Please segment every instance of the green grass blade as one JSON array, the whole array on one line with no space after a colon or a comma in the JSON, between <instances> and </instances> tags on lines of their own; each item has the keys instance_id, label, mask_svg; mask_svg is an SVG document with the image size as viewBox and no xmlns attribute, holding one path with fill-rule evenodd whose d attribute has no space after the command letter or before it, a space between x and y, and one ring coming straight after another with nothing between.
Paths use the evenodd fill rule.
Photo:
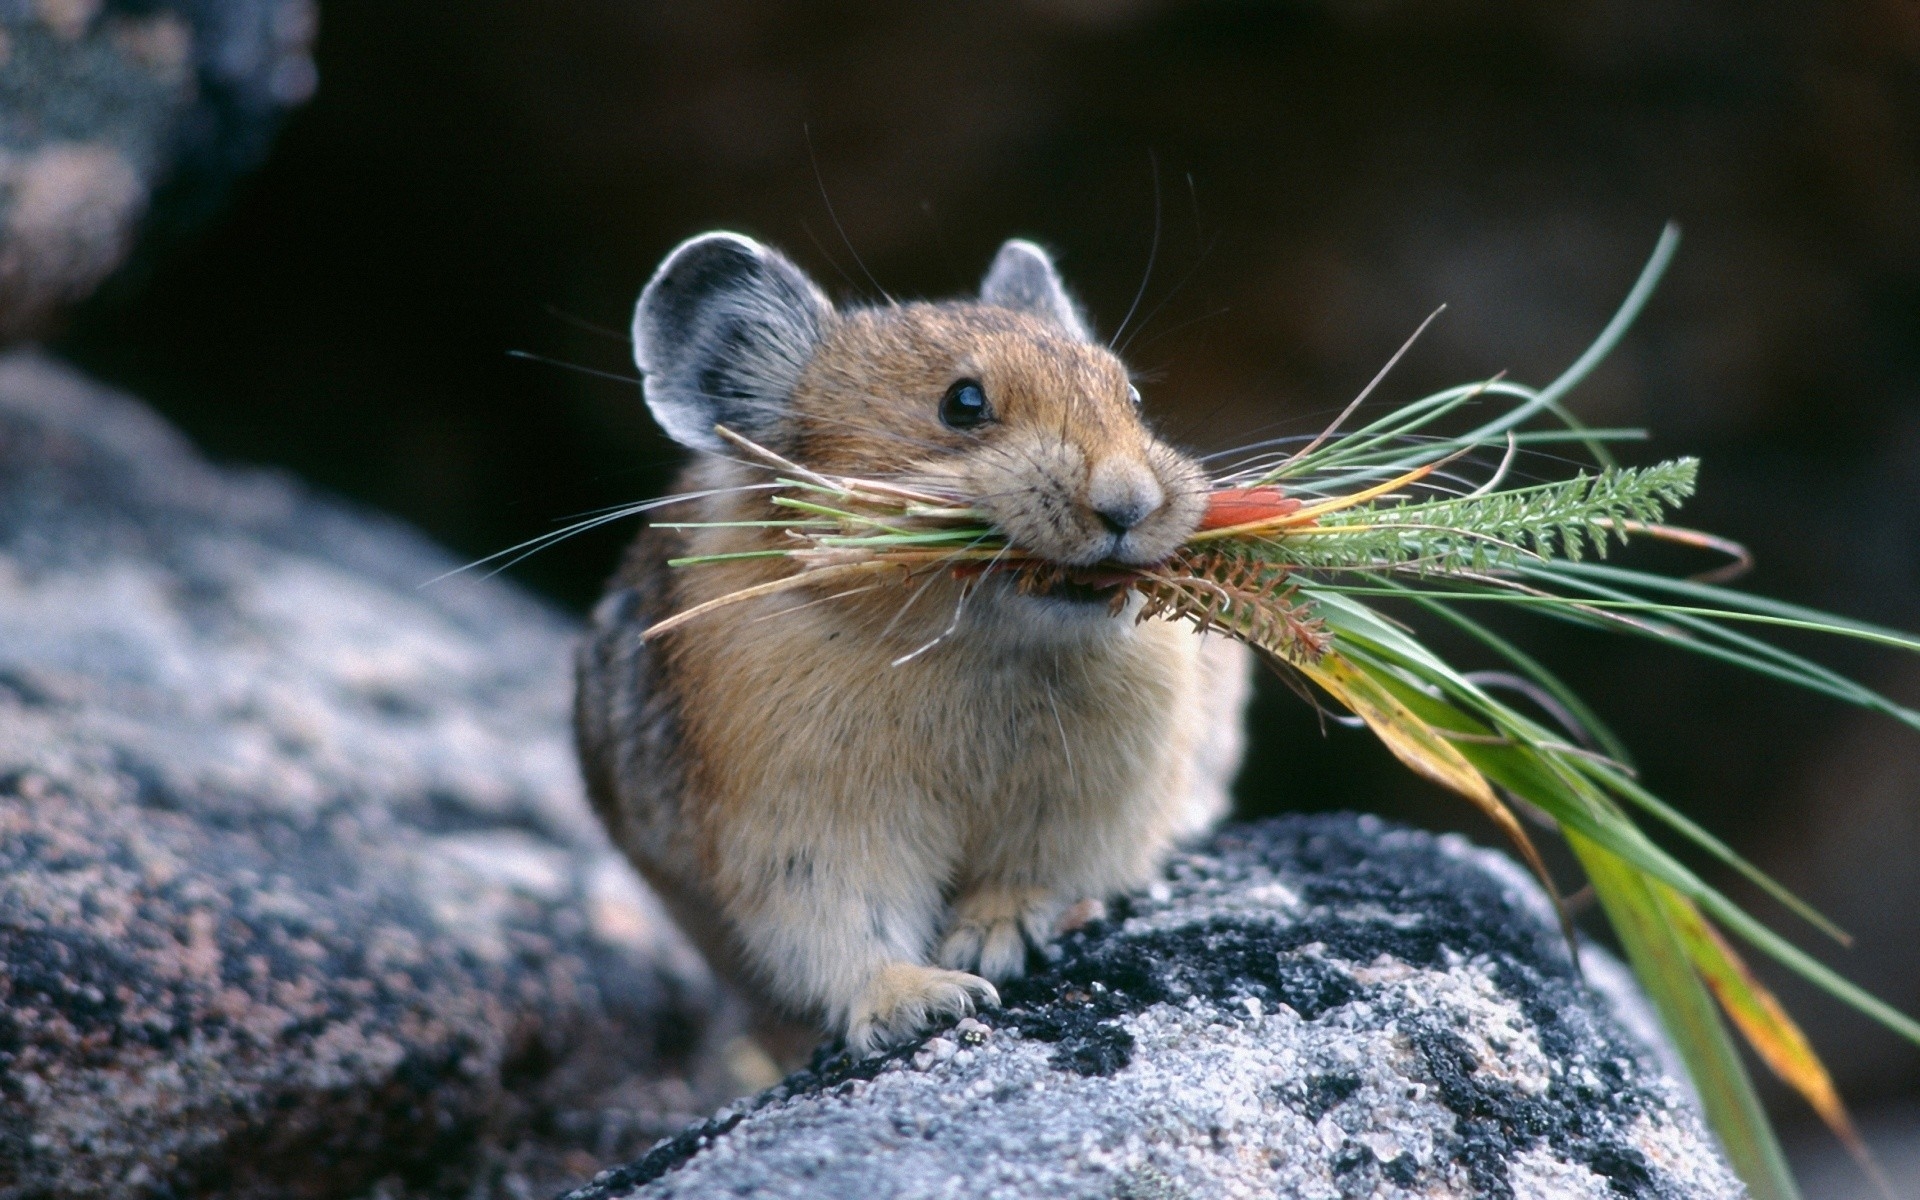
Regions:
<instances>
[{"instance_id":1,"label":"green grass blade","mask_svg":"<svg viewBox=\"0 0 1920 1200\"><path fill-rule=\"evenodd\" d=\"M1711 1127L1717 1134L1733 1166L1756 1200L1797 1200L1800 1195L1745 1066L1711 997L1701 982L1649 882L1619 857L1577 833L1568 833L1568 841L1586 871L1597 896L1692 1079Z\"/></svg>"},{"instance_id":2,"label":"green grass blade","mask_svg":"<svg viewBox=\"0 0 1920 1200\"><path fill-rule=\"evenodd\" d=\"M1680 233L1677 224L1669 222L1664 228L1649 259L1618 310L1585 352L1556 379L1538 392L1534 399L1464 435L1463 441L1482 442L1501 435L1553 405L1582 382L1612 351L1631 326L1652 295L1678 247Z\"/></svg>"},{"instance_id":3,"label":"green grass blade","mask_svg":"<svg viewBox=\"0 0 1920 1200\"><path fill-rule=\"evenodd\" d=\"M1849 981L1742 910L1730 900L1706 888L1701 894L1690 896L1722 925L1762 952L1818 987L1915 1044L1920 1046L1920 1023Z\"/></svg>"},{"instance_id":4,"label":"green grass blade","mask_svg":"<svg viewBox=\"0 0 1920 1200\"><path fill-rule=\"evenodd\" d=\"M1816 909L1702 827L1673 808L1631 777L1607 769L1601 764L1575 760L1569 765L1588 774L1604 789L1643 810L1743 877L1801 918L1828 936L1844 944L1852 943L1849 935Z\"/></svg>"},{"instance_id":5,"label":"green grass blade","mask_svg":"<svg viewBox=\"0 0 1920 1200\"><path fill-rule=\"evenodd\" d=\"M1615 732L1566 684L1537 660L1479 622L1467 617L1447 604L1431 599L1416 589L1408 588L1406 594L1408 599L1459 628L1488 647L1520 671L1522 675L1542 688L1567 710L1608 756L1630 768L1634 766L1629 750Z\"/></svg>"},{"instance_id":6,"label":"green grass blade","mask_svg":"<svg viewBox=\"0 0 1920 1200\"><path fill-rule=\"evenodd\" d=\"M1712 656L1889 715L1909 727L1920 729L1920 712L1902 705L1884 695L1804 657L1721 626L1681 606L1645 607L1669 618L1672 624L1694 631L1710 641L1672 637L1662 639L1692 651ZM1595 564L1555 562L1546 571L1537 567L1522 569L1521 575L1577 587L1594 599L1618 604L1624 610L1636 605L1649 606L1650 602L1592 581L1591 573L1566 570ZM1912 638L1873 626L1829 620L1824 623L1811 623L1803 627L1834 636L1859 638L1916 650ZM1615 578L1658 580L1656 576L1616 569ZM1718 619L1728 619L1733 614L1718 614ZM1634 629L1636 633L1647 636L1645 629Z\"/></svg>"},{"instance_id":7,"label":"green grass blade","mask_svg":"<svg viewBox=\"0 0 1920 1200\"><path fill-rule=\"evenodd\" d=\"M1568 574L1692 598L1717 609L1764 614L1804 622L1808 628L1825 633L1865 635L1878 640L1915 643L1914 635L1898 630L1695 580L1675 578L1599 563L1562 563Z\"/></svg>"},{"instance_id":8,"label":"green grass blade","mask_svg":"<svg viewBox=\"0 0 1920 1200\"><path fill-rule=\"evenodd\" d=\"M1506 396L1522 401L1501 415L1460 436L1445 439L1392 465L1413 466L1469 446L1500 444L1504 434L1543 412L1554 414L1578 434L1580 425L1560 404L1564 396L1580 384L1613 350L1644 307L1670 263L1679 241L1678 226L1669 222L1628 295L1594 342L1554 381L1538 391L1499 381L1455 387L1409 404L1299 460L1289 462L1266 479L1278 481L1351 463L1354 455L1377 450L1384 443L1425 426L1481 396ZM1604 466L1612 463L1599 440L1587 440L1589 449Z\"/></svg>"},{"instance_id":9,"label":"green grass blade","mask_svg":"<svg viewBox=\"0 0 1920 1200\"><path fill-rule=\"evenodd\" d=\"M1515 749L1551 757L1549 733L1486 693L1410 638L1377 619L1367 624L1356 619L1365 608L1350 602L1321 611L1342 641L1343 653L1356 662L1377 662L1381 654L1416 676L1421 683L1444 692L1473 719L1516 740ZM1708 855L1732 869L1795 914L1829 936L1845 943L1847 935L1817 910L1701 826L1671 807L1626 773L1592 757L1565 753L1556 756L1563 768L1649 813ZM1574 802L1541 794L1546 785L1535 771L1524 771L1497 747L1462 746L1463 753L1510 790L1559 819L1579 822L1578 814L1567 809ZM1406 701L1426 719L1447 726L1446 719L1411 697ZM1689 894L1706 886L1690 875L1668 879ZM1619 854L1623 848L1598 827L1588 831ZM1661 874L1650 861L1635 864ZM1598 811L1590 802L1579 806L1591 813Z\"/></svg>"},{"instance_id":10,"label":"green grass blade","mask_svg":"<svg viewBox=\"0 0 1920 1200\"><path fill-rule=\"evenodd\" d=\"M1594 565L1557 560L1520 569L1517 573L1540 583L1560 582L1585 594L1578 596L1528 594L1454 581L1457 591L1421 590L1425 598L1445 602L1492 602L1534 609L1548 616L1584 626L1656 640L1891 716L1909 727L1920 729L1920 712L1809 659L1718 625L1714 621L1740 619L1736 614L1649 601L1569 575L1568 569ZM1824 625L1791 619L1796 628L1915 649L1914 638L1874 627L1842 622ZM1399 585L1353 585L1319 582L1311 586L1315 595L1403 596ZM1660 624L1606 620L1608 613L1663 615L1670 620ZM1638 572L1619 571L1619 577L1657 579Z\"/></svg>"},{"instance_id":11,"label":"green grass blade","mask_svg":"<svg viewBox=\"0 0 1920 1200\"><path fill-rule=\"evenodd\" d=\"M1554 751L1544 730L1480 691L1411 639L1351 601L1346 601L1349 645L1341 643L1342 652L1353 662L1379 667L1378 651L1391 652L1395 643L1413 649L1411 655L1393 655L1432 686L1459 695L1474 696L1471 716L1436 696L1401 684L1396 693L1422 718L1442 727L1473 731L1491 726L1517 740L1507 745L1460 743L1460 752L1491 779L1545 811L1569 832L1580 834L1696 902L1726 928L1811 983L1902 1036L1920 1045L1920 1023L1856 986L1764 925L1657 846L1601 793L1610 791L1632 801L1637 785L1616 772L1607 772L1589 757ZM1755 868L1749 868L1762 886L1806 916L1806 905Z\"/></svg>"}]
</instances>

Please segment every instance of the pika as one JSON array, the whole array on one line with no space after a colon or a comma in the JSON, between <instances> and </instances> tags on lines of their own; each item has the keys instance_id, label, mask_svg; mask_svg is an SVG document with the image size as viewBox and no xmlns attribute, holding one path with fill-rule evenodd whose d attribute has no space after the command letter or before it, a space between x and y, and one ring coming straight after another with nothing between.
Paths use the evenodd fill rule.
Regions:
<instances>
[{"instance_id":1,"label":"pika","mask_svg":"<svg viewBox=\"0 0 1920 1200\"><path fill-rule=\"evenodd\" d=\"M999 249L976 299L839 308L787 257L742 235L711 232L676 247L643 290L632 325L646 403L665 432L696 454L680 479L676 523L766 521L761 527L645 529L614 576L579 651L574 727L589 794L609 830L723 977L753 1000L763 1020L838 1036L862 1054L999 1000L994 984L1019 976L1070 909L1147 883L1178 840L1201 833L1225 812L1240 757L1251 660L1240 644L1138 614L1097 587L1068 583L1030 595L998 575L844 594L795 591L761 597L642 640L652 622L794 569L782 558L745 558L678 570L668 560L779 547L784 510L770 504L769 473L731 458L719 424L813 470L935 487L966 496L1017 546L1062 566L1158 563L1190 536L1204 509L1206 480L1197 463L1150 432L1125 366L1093 337L1045 250L1019 239Z\"/></svg>"}]
</instances>

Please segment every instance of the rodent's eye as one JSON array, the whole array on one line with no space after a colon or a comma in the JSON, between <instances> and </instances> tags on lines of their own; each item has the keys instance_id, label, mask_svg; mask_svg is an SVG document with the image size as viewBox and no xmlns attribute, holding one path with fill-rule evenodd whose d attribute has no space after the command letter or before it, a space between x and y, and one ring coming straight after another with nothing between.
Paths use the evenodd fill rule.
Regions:
<instances>
[{"instance_id":1,"label":"rodent's eye","mask_svg":"<svg viewBox=\"0 0 1920 1200\"><path fill-rule=\"evenodd\" d=\"M979 382L969 379L962 379L950 386L939 405L939 419L950 428L961 429L975 428L993 419L992 409Z\"/></svg>"},{"instance_id":2,"label":"rodent's eye","mask_svg":"<svg viewBox=\"0 0 1920 1200\"><path fill-rule=\"evenodd\" d=\"M1138 387L1130 383L1128 390L1129 399L1136 408L1142 404L1142 397Z\"/></svg>"}]
</instances>

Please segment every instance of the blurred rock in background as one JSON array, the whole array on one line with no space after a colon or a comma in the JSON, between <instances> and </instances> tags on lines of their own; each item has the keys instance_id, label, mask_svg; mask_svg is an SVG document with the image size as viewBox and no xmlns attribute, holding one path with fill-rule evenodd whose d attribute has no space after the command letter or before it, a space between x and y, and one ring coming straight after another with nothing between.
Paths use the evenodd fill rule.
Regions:
<instances>
[{"instance_id":1,"label":"blurred rock in background","mask_svg":"<svg viewBox=\"0 0 1920 1200\"><path fill-rule=\"evenodd\" d=\"M108 288L56 342L86 369L142 393L215 455L274 464L403 517L475 558L549 529L557 518L657 492L678 456L646 421L633 385L506 358L515 349L614 374L632 373L621 331L639 283L675 239L724 224L773 240L849 295L940 295L971 287L1000 238L1019 232L1050 242L1107 333L1141 299L1122 340L1162 424L1203 448L1318 428L1438 302L1452 306L1385 389L1390 400L1503 369L1537 383L1571 359L1605 320L1668 217L1687 229L1681 257L1637 331L1576 399L1590 420L1650 427L1641 456L1703 455L1703 493L1685 516L1756 548L1755 589L1910 629L1920 624L1920 13L1903 0L1676 6L1651 1L1409 3L1404 0L986 0L967 6L856 4L471 1L455 7L333 0L314 51L325 83L217 227L155 268L142 290ZM1883 721L1651 649L1515 622L1514 634L1572 678L1636 748L1649 782L1855 927L1859 942L1833 959L1909 1011L1920 1009L1917 736ZM1280 692L1263 701L1242 808L1366 807L1440 826L1465 820L1355 732L1321 733L1304 708ZM1796 992L1791 997L1861 1106L1920 1097L1920 1054L1834 1007ZM76 246L119 238L150 161L118 147L79 174ZM62 35L38 13L78 12L79 44L122 55L114 23L217 6L8 4L12 61ZM584 607L630 530L608 528L529 559L515 574L563 603ZM1829 660L1913 703L1920 681L1883 651L1822 647ZM54 281L98 274L110 254L75 250ZM0 143L21 163L41 151L8 126Z\"/></svg>"},{"instance_id":2,"label":"blurred rock in background","mask_svg":"<svg viewBox=\"0 0 1920 1200\"><path fill-rule=\"evenodd\" d=\"M700 964L586 809L566 727L572 623L505 582L465 578L419 587L458 564L399 524L315 495L280 473L210 467L165 420L36 348L0 352L0 1195L11 1197L519 1196L556 1190L672 1131L744 1082L704 1050L724 1039L729 1013ZM313 91L313 7L302 0L39 1L0 4L0 342L52 333L104 281L124 297L266 152L282 113Z\"/></svg>"},{"instance_id":3,"label":"blurred rock in background","mask_svg":"<svg viewBox=\"0 0 1920 1200\"><path fill-rule=\"evenodd\" d=\"M567 728L571 623L498 580L419 584L457 565L410 530L316 497L277 473L213 469L146 408L36 354L0 355L0 1193L9 1196L337 1197L382 1185L389 1195L510 1196L556 1190L672 1131L729 1092L699 1055L717 1000L703 966L604 835L582 798Z\"/></svg>"},{"instance_id":4,"label":"blurred rock in background","mask_svg":"<svg viewBox=\"0 0 1920 1200\"><path fill-rule=\"evenodd\" d=\"M309 0L172 0L108 3L103 0L13 0L0 7L0 340L43 334L54 328L66 307L90 294L128 258L143 222L148 241L163 244L177 239L210 214L236 178L262 161L285 111L309 98L316 80L310 49L316 13Z\"/></svg>"}]
</instances>

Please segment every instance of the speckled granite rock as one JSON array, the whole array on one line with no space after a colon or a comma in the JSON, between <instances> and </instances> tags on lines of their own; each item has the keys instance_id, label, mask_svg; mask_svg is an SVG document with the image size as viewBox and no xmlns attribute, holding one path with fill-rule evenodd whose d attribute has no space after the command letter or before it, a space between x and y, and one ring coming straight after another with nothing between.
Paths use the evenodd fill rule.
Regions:
<instances>
[{"instance_id":1,"label":"speckled granite rock","mask_svg":"<svg viewBox=\"0 0 1920 1200\"><path fill-rule=\"evenodd\" d=\"M309 50L316 16L312 0L0 0L0 339L40 334L64 308L89 294L127 258L142 219L154 210L164 237L210 212L230 181L262 159L284 112L310 95L316 78Z\"/></svg>"},{"instance_id":2,"label":"speckled granite rock","mask_svg":"<svg viewBox=\"0 0 1920 1200\"><path fill-rule=\"evenodd\" d=\"M566 729L570 625L505 585L464 578L418 587L454 563L401 527L316 499L277 475L211 469L147 410L35 355L0 356L0 1196L232 1197L513 1196L556 1190L634 1154L708 1103L677 1073L713 998L705 975L598 829L581 796Z\"/></svg>"},{"instance_id":3,"label":"speckled granite rock","mask_svg":"<svg viewBox=\"0 0 1920 1200\"><path fill-rule=\"evenodd\" d=\"M1004 992L1009 1006L892 1055L859 1062L829 1059L569 1194L568 1200L626 1197L1021 1197L1178 1200L1223 1197L1712 1198L1742 1196L1688 1101L1628 1027L1644 1027L1644 1012L1617 962L1588 954L1589 987L1577 981L1540 891L1503 856L1362 817L1317 815L1228 829L1204 852L1176 860L1166 882L1067 939L1048 971Z\"/></svg>"}]
</instances>

